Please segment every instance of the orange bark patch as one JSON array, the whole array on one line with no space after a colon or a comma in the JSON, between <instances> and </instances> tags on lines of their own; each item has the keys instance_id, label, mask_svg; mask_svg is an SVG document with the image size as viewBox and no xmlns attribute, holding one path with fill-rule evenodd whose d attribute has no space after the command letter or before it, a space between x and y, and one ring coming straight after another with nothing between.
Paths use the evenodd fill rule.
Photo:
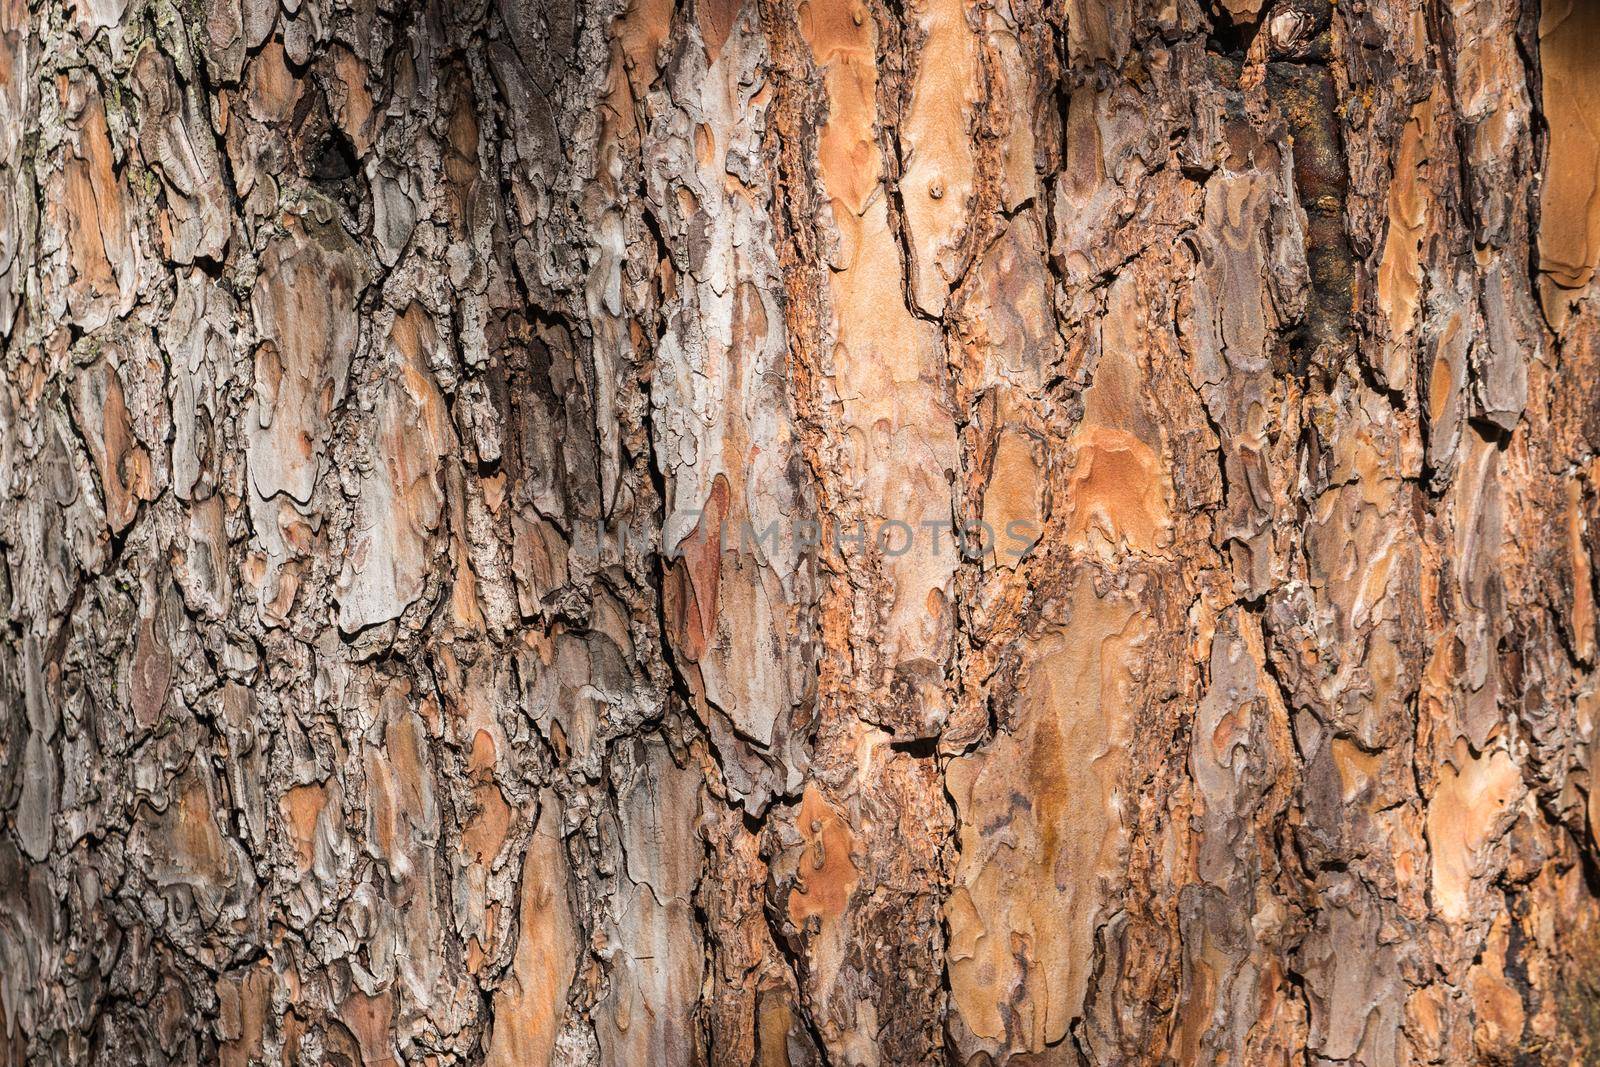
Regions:
<instances>
[{"instance_id":1,"label":"orange bark patch","mask_svg":"<svg viewBox=\"0 0 1600 1067\"><path fill-rule=\"evenodd\" d=\"M816 933L810 944L811 966L826 986L838 977L846 949L846 922L850 899L860 881L860 873L850 853L856 841L846 816L824 797L815 784L807 784L796 817L796 826L803 842L796 869L800 884L788 896L787 907L791 921L802 930L809 928Z\"/></svg>"},{"instance_id":2,"label":"orange bark patch","mask_svg":"<svg viewBox=\"0 0 1600 1067\"><path fill-rule=\"evenodd\" d=\"M494 745L487 732L480 729L476 734L468 767L475 781L473 791L478 811L462 832L462 845L480 866L489 868L496 858L509 830L512 812L493 777Z\"/></svg>"},{"instance_id":3,"label":"orange bark patch","mask_svg":"<svg viewBox=\"0 0 1600 1067\"><path fill-rule=\"evenodd\" d=\"M314 861L315 834L317 822L327 804L327 790L321 783L292 787L283 796L281 804L303 871L310 871Z\"/></svg>"},{"instance_id":4,"label":"orange bark patch","mask_svg":"<svg viewBox=\"0 0 1600 1067\"><path fill-rule=\"evenodd\" d=\"M1600 256L1600 49L1600 6L1586 0L1555 0L1542 6L1539 31L1544 113L1549 129L1548 155L1542 183L1538 243L1541 286L1546 311L1559 328L1567 299L1561 291L1581 290L1589 284Z\"/></svg>"},{"instance_id":5,"label":"orange bark patch","mask_svg":"<svg viewBox=\"0 0 1600 1067\"><path fill-rule=\"evenodd\" d=\"M673 565L672 579L668 589L668 619L676 628L676 645L689 660L696 662L703 658L717 631L719 586L722 560L722 542L729 502L729 482L720 474L716 477L696 528L680 545L681 559Z\"/></svg>"},{"instance_id":6,"label":"orange bark patch","mask_svg":"<svg viewBox=\"0 0 1600 1067\"><path fill-rule=\"evenodd\" d=\"M1435 906L1447 920L1460 921L1471 915L1470 892L1475 875L1485 866L1478 852L1491 840L1503 815L1522 791L1521 772L1508 753L1498 749L1481 756L1458 755L1459 767L1446 767L1441 770L1439 785L1428 806L1427 829L1433 856L1433 897Z\"/></svg>"},{"instance_id":7,"label":"orange bark patch","mask_svg":"<svg viewBox=\"0 0 1600 1067\"><path fill-rule=\"evenodd\" d=\"M126 215L124 191L116 176L105 111L99 97L91 92L84 103L74 150L61 171L65 186L60 200L47 208L66 232L68 256L73 275L68 295L70 309L82 324L92 329L108 321L125 285L131 291L134 250L127 236L134 230ZM68 107L76 90L62 83Z\"/></svg>"},{"instance_id":8,"label":"orange bark patch","mask_svg":"<svg viewBox=\"0 0 1600 1067\"><path fill-rule=\"evenodd\" d=\"M547 794L541 801L541 815L523 864L517 949L509 975L494 996L493 1021L485 1067L514 1067L549 1063L575 972L579 942L567 895L568 867L553 796Z\"/></svg>"},{"instance_id":9,"label":"orange bark patch","mask_svg":"<svg viewBox=\"0 0 1600 1067\"><path fill-rule=\"evenodd\" d=\"M242 976L226 976L219 978L216 984L219 1006L217 1030L220 1040L218 1054L221 1067L246 1067L259 1061L270 1011L274 977L270 964L264 959Z\"/></svg>"},{"instance_id":10,"label":"orange bark patch","mask_svg":"<svg viewBox=\"0 0 1600 1067\"><path fill-rule=\"evenodd\" d=\"M1567 544L1572 570L1571 626L1574 636L1575 650L1579 658L1587 662L1593 662L1596 649L1596 624L1591 565L1583 503L1583 484L1576 476L1566 479L1565 490L1567 509Z\"/></svg>"},{"instance_id":11,"label":"orange bark patch","mask_svg":"<svg viewBox=\"0 0 1600 1067\"><path fill-rule=\"evenodd\" d=\"M799 25L823 75L829 101L828 119L819 136L818 159L831 196L848 213L857 217L865 211L868 198L877 187L883 164L875 134L877 73L875 26L869 9L858 0L809 0L800 6Z\"/></svg>"},{"instance_id":12,"label":"orange bark patch","mask_svg":"<svg viewBox=\"0 0 1600 1067\"><path fill-rule=\"evenodd\" d=\"M403 819L408 826L422 824L427 818L427 799L431 793L431 782L426 781L420 717L410 710L405 696L390 691L383 698L389 718L385 728L383 748L369 750L367 764L372 788L369 795L372 843L391 863L409 842L408 832L400 824Z\"/></svg>"},{"instance_id":13,"label":"orange bark patch","mask_svg":"<svg viewBox=\"0 0 1600 1067\"><path fill-rule=\"evenodd\" d=\"M802 797L797 824L809 862L801 863L803 886L789 898L790 917L800 926L813 916L821 919L825 924L833 922L843 915L850 896L858 881L859 873L850 854L853 843L853 835L849 825L834 806L825 799L814 784L808 784Z\"/></svg>"},{"instance_id":14,"label":"orange bark patch","mask_svg":"<svg viewBox=\"0 0 1600 1067\"><path fill-rule=\"evenodd\" d=\"M743 0L697 0L696 11L709 62L714 63L720 55L742 8Z\"/></svg>"},{"instance_id":15,"label":"orange bark patch","mask_svg":"<svg viewBox=\"0 0 1600 1067\"><path fill-rule=\"evenodd\" d=\"M998 542L998 560L1009 566L1026 541L1038 538L1041 533L1040 491L1042 480L1041 466L1038 455L1039 443L1032 435L1008 429L1002 432L996 451L991 475L983 496L983 521L989 526Z\"/></svg>"},{"instance_id":16,"label":"orange bark patch","mask_svg":"<svg viewBox=\"0 0 1600 1067\"><path fill-rule=\"evenodd\" d=\"M901 128L905 169L899 184L910 240L912 289L917 305L933 315L943 312L951 283L959 272L961 238L965 235L975 180L976 152L971 121L979 87L977 39L967 22L967 5L961 0L923 0L910 5L909 15L924 36L909 113Z\"/></svg>"},{"instance_id":17,"label":"orange bark patch","mask_svg":"<svg viewBox=\"0 0 1600 1067\"><path fill-rule=\"evenodd\" d=\"M184 867L207 881L216 881L224 872L225 853L220 832L216 824L213 800L202 779L196 774L179 796L174 842L179 860Z\"/></svg>"},{"instance_id":18,"label":"orange bark patch","mask_svg":"<svg viewBox=\"0 0 1600 1067\"><path fill-rule=\"evenodd\" d=\"M392 997L387 994L369 997L353 989L339 1007L339 1016L358 1046L362 1067L380 1067L398 1062L394 1053L394 1043L391 1036L391 1024L394 1009Z\"/></svg>"},{"instance_id":19,"label":"orange bark patch","mask_svg":"<svg viewBox=\"0 0 1600 1067\"><path fill-rule=\"evenodd\" d=\"M960 819L960 857L946 910L952 1000L964 1031L963 1052L1039 1052L1064 1038L1069 1021L1080 1012L1088 982L1103 879L1116 877L1124 837L1122 776L1133 715L1128 665L1142 641L1146 623L1130 601L1098 599L1087 580L1080 580L1067 626L1033 644L1013 710L1015 726L986 748L952 763L947 779Z\"/></svg>"},{"instance_id":20,"label":"orange bark patch","mask_svg":"<svg viewBox=\"0 0 1600 1067\"><path fill-rule=\"evenodd\" d=\"M1115 550L1127 549L1155 554L1169 542L1171 520L1164 494L1165 474L1158 454L1130 433L1104 428L1088 428L1075 438L1068 464L1068 489L1062 510L1066 514L1067 542L1084 547L1098 542Z\"/></svg>"},{"instance_id":21,"label":"orange bark patch","mask_svg":"<svg viewBox=\"0 0 1600 1067\"><path fill-rule=\"evenodd\" d=\"M1474 1042L1483 1063L1512 1062L1521 1048L1527 1013L1521 996L1506 970L1511 918L1502 911L1495 920L1479 961L1470 970L1467 984L1472 997L1475 1017Z\"/></svg>"},{"instance_id":22,"label":"orange bark patch","mask_svg":"<svg viewBox=\"0 0 1600 1067\"><path fill-rule=\"evenodd\" d=\"M286 62L282 45L275 40L266 43L259 54L251 61L245 75L247 90L244 94L250 114L264 123L281 123L287 121L300 97L300 81L290 70Z\"/></svg>"},{"instance_id":23,"label":"orange bark patch","mask_svg":"<svg viewBox=\"0 0 1600 1067\"><path fill-rule=\"evenodd\" d=\"M114 366L105 359L81 371L77 384L76 412L87 445L94 460L103 495L107 521L113 531L121 532L136 516L140 501L153 499L156 495L150 456L134 434L119 376Z\"/></svg>"},{"instance_id":24,"label":"orange bark patch","mask_svg":"<svg viewBox=\"0 0 1600 1067\"><path fill-rule=\"evenodd\" d=\"M341 127L350 138L358 156L365 155L371 146L374 132L373 112L374 102L366 84L367 67L351 51L335 45L334 66L338 83L344 89L344 98L337 107L337 116Z\"/></svg>"},{"instance_id":25,"label":"orange bark patch","mask_svg":"<svg viewBox=\"0 0 1600 1067\"><path fill-rule=\"evenodd\" d=\"M1397 338L1411 331L1415 319L1421 282L1421 248L1432 198L1427 179L1429 158L1434 149L1435 124L1433 120L1434 96L1414 106L1403 132L1389 197L1388 231L1378 275L1377 289L1379 306L1387 316L1392 334Z\"/></svg>"}]
</instances>

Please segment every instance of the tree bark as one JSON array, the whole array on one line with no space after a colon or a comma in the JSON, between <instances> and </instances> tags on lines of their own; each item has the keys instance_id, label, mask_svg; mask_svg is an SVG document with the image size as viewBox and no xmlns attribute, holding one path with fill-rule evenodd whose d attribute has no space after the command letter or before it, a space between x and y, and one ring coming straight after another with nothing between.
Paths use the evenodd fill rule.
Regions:
<instances>
[{"instance_id":1,"label":"tree bark","mask_svg":"<svg viewBox=\"0 0 1600 1067\"><path fill-rule=\"evenodd\" d=\"M1588 0L481 0L415 5L383 0L0 0L0 1063L655 1065L1345 1064L1578 1063L1600 1055L1600 791L1594 790L1600 397L1600 5Z\"/></svg>"}]
</instances>

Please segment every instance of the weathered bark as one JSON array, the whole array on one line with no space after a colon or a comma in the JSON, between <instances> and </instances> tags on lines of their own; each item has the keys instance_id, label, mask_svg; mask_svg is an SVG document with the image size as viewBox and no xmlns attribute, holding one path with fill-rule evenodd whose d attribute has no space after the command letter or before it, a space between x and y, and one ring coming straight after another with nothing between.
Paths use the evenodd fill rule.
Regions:
<instances>
[{"instance_id":1,"label":"weathered bark","mask_svg":"<svg viewBox=\"0 0 1600 1067\"><path fill-rule=\"evenodd\" d=\"M1593 790L1600 460L1600 5L1590 0L907 0L510 0L413 5L381 0L0 0L0 1063L433 1063L655 1065L1569 1063L1600 1055L1600 790Z\"/></svg>"}]
</instances>

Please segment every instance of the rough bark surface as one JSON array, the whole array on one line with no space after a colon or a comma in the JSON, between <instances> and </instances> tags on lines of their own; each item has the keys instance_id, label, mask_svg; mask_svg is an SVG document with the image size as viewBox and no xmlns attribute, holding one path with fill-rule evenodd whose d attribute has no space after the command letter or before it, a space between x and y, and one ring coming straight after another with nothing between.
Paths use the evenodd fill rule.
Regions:
<instances>
[{"instance_id":1,"label":"rough bark surface","mask_svg":"<svg viewBox=\"0 0 1600 1067\"><path fill-rule=\"evenodd\" d=\"M1600 435L1600 2L1581 0L547 0L0 0L0 1063L908 1067L912 1065L1573 1063L1600 1057L1600 789L1595 788Z\"/></svg>"}]
</instances>

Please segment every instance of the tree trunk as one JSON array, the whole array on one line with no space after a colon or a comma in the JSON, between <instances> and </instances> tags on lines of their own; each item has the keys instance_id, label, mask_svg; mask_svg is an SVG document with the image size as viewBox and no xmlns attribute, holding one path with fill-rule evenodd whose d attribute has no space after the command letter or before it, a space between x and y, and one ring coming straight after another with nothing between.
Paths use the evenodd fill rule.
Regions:
<instances>
[{"instance_id":1,"label":"tree trunk","mask_svg":"<svg viewBox=\"0 0 1600 1067\"><path fill-rule=\"evenodd\" d=\"M0 1063L807 1065L1575 1063L1600 1054L1600 791L1590 792L1597 716L1595 564L1600 539L1600 2L1573 0L645 0L343 0L0 0Z\"/></svg>"}]
</instances>

